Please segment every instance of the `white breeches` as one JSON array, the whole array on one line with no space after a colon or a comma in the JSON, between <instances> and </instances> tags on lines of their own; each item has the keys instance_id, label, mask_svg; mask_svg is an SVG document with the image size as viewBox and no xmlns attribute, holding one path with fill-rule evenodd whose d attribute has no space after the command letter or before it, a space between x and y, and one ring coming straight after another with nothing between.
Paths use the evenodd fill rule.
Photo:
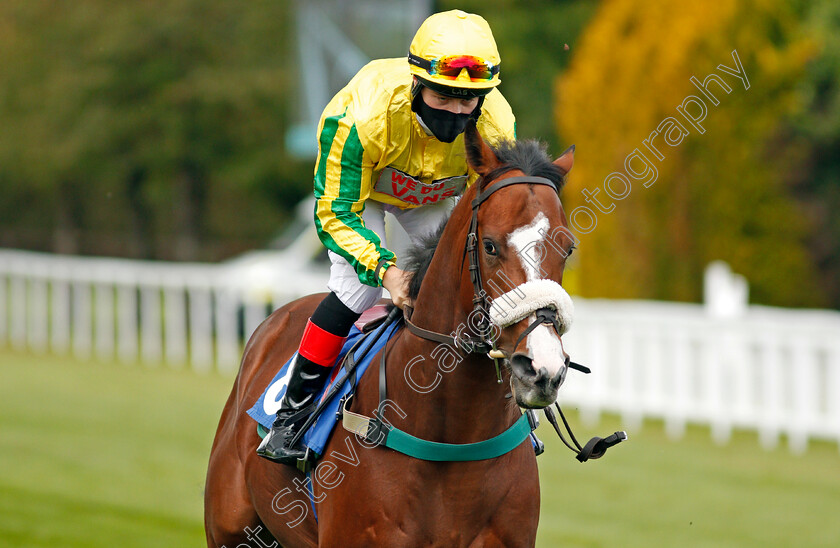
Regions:
<instances>
[{"instance_id":1,"label":"white breeches","mask_svg":"<svg viewBox=\"0 0 840 548\"><path fill-rule=\"evenodd\" d=\"M457 198L451 198L438 203L404 210L394 206L370 200L365 203L365 209L362 215L366 227L380 236L383 248L388 248L388 241L385 226L385 212L391 213L408 235L412 244L417 243L419 239L431 233L438 228L454 207ZM331 262L330 277L327 288L336 294L345 305L356 313L361 313L374 305L382 296L382 288L365 285L359 279L354 269L342 256L330 251L329 256Z\"/></svg>"}]
</instances>

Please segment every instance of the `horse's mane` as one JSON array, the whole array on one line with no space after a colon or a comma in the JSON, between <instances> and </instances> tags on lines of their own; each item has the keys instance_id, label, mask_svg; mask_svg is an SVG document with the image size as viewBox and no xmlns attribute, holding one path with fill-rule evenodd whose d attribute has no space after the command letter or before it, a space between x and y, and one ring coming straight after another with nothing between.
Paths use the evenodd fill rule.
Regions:
<instances>
[{"instance_id":1,"label":"horse's mane","mask_svg":"<svg viewBox=\"0 0 840 548\"><path fill-rule=\"evenodd\" d=\"M421 285L432 260L433 256L448 220L446 218L436 230L424 237L420 238L419 242L408 248L406 255L406 264L405 269L411 276L409 283L408 292L410 300L416 299L419 293Z\"/></svg>"},{"instance_id":2,"label":"horse's mane","mask_svg":"<svg viewBox=\"0 0 840 548\"><path fill-rule=\"evenodd\" d=\"M502 165L482 178L487 181L492 181L508 171L515 170L521 170L525 175L543 177L548 179L554 183L559 191L563 188L565 181L565 174L556 166L552 162L546 151L546 144L536 140L528 140L516 141L502 140L495 147L491 147ZM405 269L411 275L408 291L410 299L417 299L421 286L447 222L447 218L439 228L421 239L407 250Z\"/></svg>"},{"instance_id":3,"label":"horse's mane","mask_svg":"<svg viewBox=\"0 0 840 548\"><path fill-rule=\"evenodd\" d=\"M565 174L553 163L547 153L545 143L535 140L512 141L503 139L497 146L491 148L495 153L501 165L482 178L486 181L493 181L509 170L520 170L526 175L546 178L553 182L559 193L565 184Z\"/></svg>"}]
</instances>

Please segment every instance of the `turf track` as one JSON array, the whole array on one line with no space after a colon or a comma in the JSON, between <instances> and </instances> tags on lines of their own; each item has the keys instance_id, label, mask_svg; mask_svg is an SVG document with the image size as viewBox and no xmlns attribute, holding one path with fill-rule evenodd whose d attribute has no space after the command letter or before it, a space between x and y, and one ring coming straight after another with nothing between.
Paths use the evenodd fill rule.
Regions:
<instances>
[{"instance_id":1,"label":"turf track","mask_svg":"<svg viewBox=\"0 0 840 548\"><path fill-rule=\"evenodd\" d=\"M157 367L77 361L52 357L36 357L0 349L0 547L202 547L202 490L207 457L218 416L233 379ZM539 459L542 482L542 512L538 546L609 547L657 547L840 546L840 454L835 444L813 444L805 456L793 456L783 448L768 453L760 449L754 434L740 433L724 448L713 445L705 428L690 429L681 442L667 441L659 424L647 422L641 430L630 431L631 441L615 449L603 460L580 465L544 426L540 431L548 450ZM580 438L620 428L617 418L608 418L596 428L582 426L572 417Z\"/></svg>"}]
</instances>

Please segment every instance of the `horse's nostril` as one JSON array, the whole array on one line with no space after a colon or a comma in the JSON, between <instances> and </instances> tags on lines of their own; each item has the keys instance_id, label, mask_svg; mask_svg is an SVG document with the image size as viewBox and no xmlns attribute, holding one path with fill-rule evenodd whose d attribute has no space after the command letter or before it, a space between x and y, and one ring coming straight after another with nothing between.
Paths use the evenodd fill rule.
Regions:
<instances>
[{"instance_id":1,"label":"horse's nostril","mask_svg":"<svg viewBox=\"0 0 840 548\"><path fill-rule=\"evenodd\" d=\"M532 357L526 354L517 352L510 357L510 364L513 371L520 379L526 380L526 379L530 380L537 375L532 365Z\"/></svg>"}]
</instances>

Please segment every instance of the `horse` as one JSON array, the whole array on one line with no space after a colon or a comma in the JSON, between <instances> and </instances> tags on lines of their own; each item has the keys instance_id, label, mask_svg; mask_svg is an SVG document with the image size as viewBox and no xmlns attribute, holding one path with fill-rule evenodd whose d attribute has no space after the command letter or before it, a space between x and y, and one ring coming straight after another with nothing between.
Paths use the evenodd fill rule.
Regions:
<instances>
[{"instance_id":1,"label":"horse","mask_svg":"<svg viewBox=\"0 0 840 548\"><path fill-rule=\"evenodd\" d=\"M444 444L480 443L506 431L522 417L521 410L543 408L555 401L570 363L560 340L570 320L568 295L561 288L564 265L575 244L559 196L574 157L574 146L552 161L540 143L528 140L497 143L492 147L483 141L473 122L465 131L466 160L479 177L457 202L449 218L415 256L409 294L415 308L406 308L406 327L397 331L373 363L382 363L363 374L346 409L349 414L374 415L416 437ZM529 438L500 456L460 462L421 460L378 445L338 425L319 462L309 474L258 457L255 452L260 440L255 423L245 413L296 349L306 322L324 294L305 297L276 310L258 327L246 345L236 381L223 411L210 455L205 492L205 525L208 547L279 546L294 547L327 546L534 546L538 527L540 492L535 451ZM387 386L387 399L382 403L379 385Z\"/></svg>"}]
</instances>

